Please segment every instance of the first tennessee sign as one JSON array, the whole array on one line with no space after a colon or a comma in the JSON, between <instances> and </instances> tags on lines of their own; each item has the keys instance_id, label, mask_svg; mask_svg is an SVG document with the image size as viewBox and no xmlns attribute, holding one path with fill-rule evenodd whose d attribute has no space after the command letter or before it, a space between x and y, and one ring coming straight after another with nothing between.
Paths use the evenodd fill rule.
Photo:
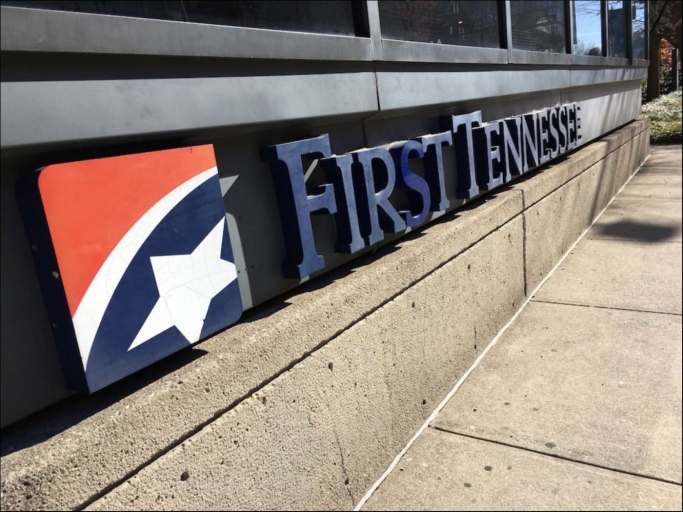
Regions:
<instances>
[{"instance_id":1,"label":"first tennessee sign","mask_svg":"<svg viewBox=\"0 0 683 512\"><path fill-rule=\"evenodd\" d=\"M445 128L443 132L392 143L386 146L363 149L342 155L332 155L328 135L268 147L262 151L262 159L270 163L286 245L286 259L283 265L283 274L285 278L301 279L325 268L324 256L317 254L310 215L321 212L333 215L337 234L335 249L338 253L353 254L368 246L381 242L387 234L399 233L424 224L430 212L442 212L450 207L445 186L445 173L455 173L457 185L454 194L457 199L471 199L483 192L488 192L582 144L580 103L570 103L540 111L483 124L480 112L451 116L442 120ZM317 159L328 182L309 191L306 186L301 157ZM408 199L408 208L400 211L389 200L395 188L404 192ZM456 168L445 168L443 154L444 146L454 146ZM412 171L408 162L414 159L423 159L424 176Z\"/></svg>"},{"instance_id":2,"label":"first tennessee sign","mask_svg":"<svg viewBox=\"0 0 683 512\"><path fill-rule=\"evenodd\" d=\"M91 393L237 322L243 308L217 164L212 144L52 165L41 169L19 182L17 192L62 364L70 387ZM333 216L336 233L335 252L352 255L390 235L423 225L431 212L443 212L451 207L448 198L469 199L492 190L574 148L582 143L580 103L569 104L484 124L480 112L444 118L443 132L333 156L328 135L263 148L261 158L270 165L285 242L284 278L301 279L325 268L325 258L317 252L310 215L323 212ZM302 158L316 159L324 174L326 183L307 188ZM443 150L452 145L455 155L455 166L445 165ZM401 190L407 201L403 208L392 204L394 190ZM422 160L422 173L410 168L415 159ZM446 183L455 183L454 190L447 190Z\"/></svg>"}]
</instances>

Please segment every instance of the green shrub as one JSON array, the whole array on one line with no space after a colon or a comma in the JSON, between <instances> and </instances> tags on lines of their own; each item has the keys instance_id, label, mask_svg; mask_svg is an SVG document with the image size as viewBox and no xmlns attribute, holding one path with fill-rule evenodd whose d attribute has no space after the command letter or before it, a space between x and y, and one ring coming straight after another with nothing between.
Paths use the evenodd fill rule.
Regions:
<instances>
[{"instance_id":1,"label":"green shrub","mask_svg":"<svg viewBox=\"0 0 683 512\"><path fill-rule=\"evenodd\" d=\"M660 75L660 91L664 93L673 92L673 72L672 68L668 67L662 66L659 73ZM683 66L678 68L679 78L679 84L682 83L681 79L683 71Z\"/></svg>"},{"instance_id":2,"label":"green shrub","mask_svg":"<svg viewBox=\"0 0 683 512\"><path fill-rule=\"evenodd\" d=\"M651 142L656 143L681 143L683 138L682 135L682 96L680 88L678 91L665 95L661 96L653 101L643 105L641 118L649 118L651 127Z\"/></svg>"}]
</instances>

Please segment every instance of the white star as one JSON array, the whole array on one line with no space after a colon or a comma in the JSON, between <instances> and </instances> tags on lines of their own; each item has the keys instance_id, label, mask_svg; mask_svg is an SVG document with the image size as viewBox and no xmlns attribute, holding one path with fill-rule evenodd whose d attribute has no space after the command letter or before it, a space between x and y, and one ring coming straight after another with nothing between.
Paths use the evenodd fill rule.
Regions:
<instances>
[{"instance_id":1,"label":"white star","mask_svg":"<svg viewBox=\"0 0 683 512\"><path fill-rule=\"evenodd\" d=\"M222 219L190 254L152 257L150 259L160 296L130 347L129 351L175 325L190 343L198 342L211 299L238 277L234 263L223 260L220 256L226 221Z\"/></svg>"}]
</instances>

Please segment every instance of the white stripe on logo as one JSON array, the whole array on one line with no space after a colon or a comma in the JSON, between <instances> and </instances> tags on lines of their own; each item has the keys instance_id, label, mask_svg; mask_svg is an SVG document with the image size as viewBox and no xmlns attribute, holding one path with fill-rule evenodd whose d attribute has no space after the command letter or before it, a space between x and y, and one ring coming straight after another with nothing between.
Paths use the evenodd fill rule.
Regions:
<instances>
[{"instance_id":1,"label":"white stripe on logo","mask_svg":"<svg viewBox=\"0 0 683 512\"><path fill-rule=\"evenodd\" d=\"M177 204L191 192L210 178L217 175L217 167L212 167L180 185L164 197L142 216L124 236L107 258L89 286L81 301L73 318L73 323L84 369L86 369L89 356L96 334L113 294L131 262L149 236L159 224Z\"/></svg>"}]
</instances>

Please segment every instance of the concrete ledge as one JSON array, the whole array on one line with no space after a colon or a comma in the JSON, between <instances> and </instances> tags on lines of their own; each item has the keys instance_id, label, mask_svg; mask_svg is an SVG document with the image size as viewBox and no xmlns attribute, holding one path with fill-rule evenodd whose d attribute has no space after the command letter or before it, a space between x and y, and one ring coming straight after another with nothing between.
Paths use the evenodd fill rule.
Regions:
<instances>
[{"instance_id":1,"label":"concrete ledge","mask_svg":"<svg viewBox=\"0 0 683 512\"><path fill-rule=\"evenodd\" d=\"M628 141L632 139L650 126L643 119L629 124L605 137L591 143L556 163L552 163L535 174L532 178L513 184L512 188L524 192L525 208L530 207L619 148Z\"/></svg>"},{"instance_id":2,"label":"concrete ledge","mask_svg":"<svg viewBox=\"0 0 683 512\"><path fill-rule=\"evenodd\" d=\"M281 302L257 309L236 326L190 349L205 354L197 360L153 383L126 396L116 403L42 443L3 457L2 508L71 508L81 505L106 487L126 478L129 473L214 419L270 380L441 265L522 212L522 193L512 192L487 199L475 208L448 215L420 232L421 237L409 236L393 247L400 248L374 261L364 258L356 261L354 270L339 281L344 269L326 275L297 290L297 294ZM3 452L14 451L13 444L32 444L26 438L40 439L45 431L59 430L92 401L107 401L122 386L116 385L91 397L84 397L70 408L57 411L55 415L37 420L20 431L3 439ZM58 481L51 478L54 472L63 473ZM144 380L144 370L136 380ZM97 473L91 473L93 464L97 467Z\"/></svg>"},{"instance_id":3,"label":"concrete ledge","mask_svg":"<svg viewBox=\"0 0 683 512\"><path fill-rule=\"evenodd\" d=\"M526 249L527 253L526 264L528 291L534 289L590 223L593 217L599 212L598 195L606 160L615 160L613 152L605 159L596 164L570 182L528 209L524 214L526 229Z\"/></svg>"},{"instance_id":4,"label":"concrete ledge","mask_svg":"<svg viewBox=\"0 0 683 512\"><path fill-rule=\"evenodd\" d=\"M198 358L150 383L153 367L94 396L78 398L2 435L2 509L123 508L189 508L225 506L232 508L351 508L483 348L520 305L530 269L544 268L551 260L540 261L531 251L553 254L545 241L546 224L533 224L533 216L555 225L553 247L561 248L591 215L548 217L560 208L559 197L571 197L583 210L591 206L582 191L593 191L618 162L630 166L646 147L647 123L633 123L607 138L577 151L568 161L596 161L586 167L541 173L452 214L387 248L310 282L291 296L252 311L240 324L184 352ZM628 168L606 186L596 203L602 204L633 169ZM528 187L537 202L522 217ZM536 179L546 184L531 187Z\"/></svg>"},{"instance_id":5,"label":"concrete ledge","mask_svg":"<svg viewBox=\"0 0 683 512\"><path fill-rule=\"evenodd\" d=\"M646 157L644 139L649 139L649 124L641 122L636 122L597 143L597 148L587 151L588 155L577 158L573 161L590 162L595 155L607 150L610 145L622 144L583 172L569 164L566 169L559 169L558 176L550 175L538 185L532 180L520 184L516 187L525 194L526 266L527 290L534 289L573 243L607 205ZM559 176L571 177L564 184L537 202L539 196L558 182ZM625 134L632 136L624 141ZM527 203L527 194L532 197Z\"/></svg>"},{"instance_id":6,"label":"concrete ledge","mask_svg":"<svg viewBox=\"0 0 683 512\"><path fill-rule=\"evenodd\" d=\"M484 347L523 301L523 220L516 218L348 330L254 396L91 505L88 510L125 510L131 508L207 509L226 506L236 509L351 509ZM185 471L190 476L185 482L180 477Z\"/></svg>"}]
</instances>

